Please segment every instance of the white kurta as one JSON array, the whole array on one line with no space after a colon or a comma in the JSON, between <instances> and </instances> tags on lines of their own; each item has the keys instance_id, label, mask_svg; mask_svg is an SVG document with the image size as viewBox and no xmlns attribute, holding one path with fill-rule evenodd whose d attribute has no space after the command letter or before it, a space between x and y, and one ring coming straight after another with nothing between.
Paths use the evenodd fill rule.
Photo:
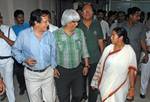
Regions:
<instances>
[{"instance_id":1,"label":"white kurta","mask_svg":"<svg viewBox=\"0 0 150 102\"><path fill-rule=\"evenodd\" d=\"M102 98L102 102L125 102L128 91L129 82L128 79L128 73L130 68L134 68L136 70L137 67L136 56L134 51L130 45L125 45L121 50L117 51L113 51L114 45L108 45L110 46L106 47L100 60L97 66L97 69L94 76L92 81L91 86L93 86L99 89Z\"/></svg>"}]
</instances>

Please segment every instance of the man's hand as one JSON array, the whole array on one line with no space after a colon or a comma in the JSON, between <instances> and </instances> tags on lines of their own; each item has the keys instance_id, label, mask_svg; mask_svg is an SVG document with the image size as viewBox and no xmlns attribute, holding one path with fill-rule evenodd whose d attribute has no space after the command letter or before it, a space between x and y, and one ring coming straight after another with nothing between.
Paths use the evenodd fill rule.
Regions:
<instances>
[{"instance_id":1,"label":"man's hand","mask_svg":"<svg viewBox=\"0 0 150 102\"><path fill-rule=\"evenodd\" d=\"M34 59L30 58L26 60L25 63L30 66L32 67L38 62Z\"/></svg>"},{"instance_id":2,"label":"man's hand","mask_svg":"<svg viewBox=\"0 0 150 102\"><path fill-rule=\"evenodd\" d=\"M58 69L55 68L54 71L54 77L59 78L60 74L60 71L59 73Z\"/></svg>"},{"instance_id":3,"label":"man's hand","mask_svg":"<svg viewBox=\"0 0 150 102\"><path fill-rule=\"evenodd\" d=\"M5 85L2 79L0 79L0 95L2 95L5 91Z\"/></svg>"},{"instance_id":4,"label":"man's hand","mask_svg":"<svg viewBox=\"0 0 150 102\"><path fill-rule=\"evenodd\" d=\"M147 63L149 59L149 58L148 54L144 54L146 55L143 57L144 62Z\"/></svg>"},{"instance_id":5,"label":"man's hand","mask_svg":"<svg viewBox=\"0 0 150 102\"><path fill-rule=\"evenodd\" d=\"M84 67L83 70L83 76L86 76L88 73L89 68L88 67Z\"/></svg>"},{"instance_id":6,"label":"man's hand","mask_svg":"<svg viewBox=\"0 0 150 102\"><path fill-rule=\"evenodd\" d=\"M5 35L4 34L0 29L0 38L4 38Z\"/></svg>"}]
</instances>

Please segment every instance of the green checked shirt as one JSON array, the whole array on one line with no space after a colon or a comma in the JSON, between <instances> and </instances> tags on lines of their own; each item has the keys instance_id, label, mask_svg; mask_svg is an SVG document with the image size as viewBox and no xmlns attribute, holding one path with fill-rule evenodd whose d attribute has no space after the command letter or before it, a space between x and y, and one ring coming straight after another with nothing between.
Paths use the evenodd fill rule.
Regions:
<instances>
[{"instance_id":1,"label":"green checked shirt","mask_svg":"<svg viewBox=\"0 0 150 102\"><path fill-rule=\"evenodd\" d=\"M81 59L84 58L90 57L89 56L86 43L85 40L84 34L82 30L77 28L75 29L73 34L72 36L68 36L64 31L63 27L59 29L54 32L55 37L57 46L57 64L68 69L76 68L81 62Z\"/></svg>"}]
</instances>

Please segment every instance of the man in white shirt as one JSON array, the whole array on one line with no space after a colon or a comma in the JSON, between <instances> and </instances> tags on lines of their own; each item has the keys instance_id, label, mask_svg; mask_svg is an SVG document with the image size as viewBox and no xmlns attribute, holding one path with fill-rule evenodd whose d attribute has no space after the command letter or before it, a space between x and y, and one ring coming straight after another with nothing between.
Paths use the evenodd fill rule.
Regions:
<instances>
[{"instance_id":1,"label":"man in white shirt","mask_svg":"<svg viewBox=\"0 0 150 102\"><path fill-rule=\"evenodd\" d=\"M100 22L102 28L104 39L105 40L106 40L109 33L109 23L108 25L107 21L104 20L105 15L103 10L99 9L97 12L97 18Z\"/></svg>"},{"instance_id":2,"label":"man in white shirt","mask_svg":"<svg viewBox=\"0 0 150 102\"><path fill-rule=\"evenodd\" d=\"M13 29L7 26L2 24L2 17L0 13L0 71L3 78L4 82L6 86L6 93L8 98L8 102L15 102L14 88L13 81L13 65L14 61L11 56L12 56L11 51L12 46L11 48L12 44L13 45L16 38L14 31L12 30Z\"/></svg>"},{"instance_id":3,"label":"man in white shirt","mask_svg":"<svg viewBox=\"0 0 150 102\"><path fill-rule=\"evenodd\" d=\"M49 24L48 29L51 33L52 32L58 29L58 27L52 24L51 21L51 13L47 10L43 10L45 14L49 16Z\"/></svg>"}]
</instances>

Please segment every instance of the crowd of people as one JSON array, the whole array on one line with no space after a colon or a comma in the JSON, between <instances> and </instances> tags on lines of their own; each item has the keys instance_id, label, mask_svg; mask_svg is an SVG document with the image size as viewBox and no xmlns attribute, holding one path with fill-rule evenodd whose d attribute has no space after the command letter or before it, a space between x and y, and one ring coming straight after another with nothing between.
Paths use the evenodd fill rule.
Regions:
<instances>
[{"instance_id":1,"label":"crowd of people","mask_svg":"<svg viewBox=\"0 0 150 102\"><path fill-rule=\"evenodd\" d=\"M76 10L72 9L67 9L64 11L60 20L62 27L57 27L51 23L51 13L47 10L36 9L31 12L29 22L24 20L24 11L19 9L14 12L15 24L11 27L4 24L2 15L0 13L0 95L7 96L9 102L15 102L14 86L13 81L15 74L19 85L20 92L18 94L23 95L27 90L30 102L81 102L83 99L89 102L97 102L97 100L104 102L125 102L125 100L134 101L135 91L135 86L137 74L141 71L141 84L139 96L145 99L147 91L148 83L150 76L150 71L149 67L150 63L150 13L147 13L147 17L138 7L129 8L127 12L119 11L111 11L107 12L101 9L95 11L91 3L85 3L81 8ZM99 94L100 100L98 97Z\"/></svg>"}]
</instances>

